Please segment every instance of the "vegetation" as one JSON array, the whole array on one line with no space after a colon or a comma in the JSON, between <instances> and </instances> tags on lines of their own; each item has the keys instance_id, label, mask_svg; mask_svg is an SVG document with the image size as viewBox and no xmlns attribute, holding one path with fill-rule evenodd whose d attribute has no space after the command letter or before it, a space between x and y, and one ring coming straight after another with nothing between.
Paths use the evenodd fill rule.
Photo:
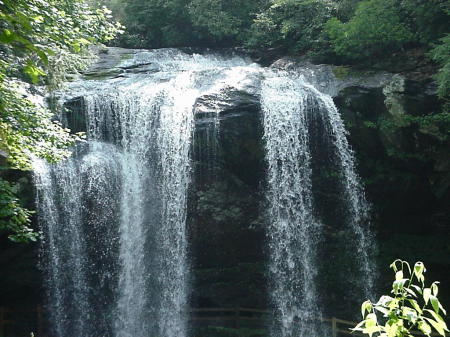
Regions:
<instances>
[{"instance_id":1,"label":"vegetation","mask_svg":"<svg viewBox=\"0 0 450 337\"><path fill-rule=\"evenodd\" d=\"M68 147L80 139L80 135L73 135L59 123L52 120L52 114L44 105L34 101L30 84L47 86L50 90L59 87L64 80L66 74L80 69L87 64L88 45L110 40L120 31L121 25L111 22L110 12L106 8L96 9L90 7L82 0L67 1L63 0L1 0L0 5L0 134L0 149L6 157L10 168L22 170L30 170L32 156L52 161L63 159L69 155ZM17 241L33 240L37 237L28 226L30 222L30 212L21 206L15 194L14 185L0 178L0 229L12 232L10 239Z\"/></svg>"},{"instance_id":2,"label":"vegetation","mask_svg":"<svg viewBox=\"0 0 450 337\"><path fill-rule=\"evenodd\" d=\"M249 30L252 19L259 9L267 1L257 0L253 1L243 0L192 0L188 6L189 17L193 25L199 32L201 41L210 41L228 44L232 44L234 41L241 42L245 41L249 35Z\"/></svg>"},{"instance_id":3,"label":"vegetation","mask_svg":"<svg viewBox=\"0 0 450 337\"><path fill-rule=\"evenodd\" d=\"M327 47L323 40L323 31L325 23L331 18L336 9L335 3L318 0L278 0L272 2L270 6L264 11L258 14L254 20L251 29L251 34L246 42L248 46L256 48L261 47L280 47L291 52L296 52L317 51Z\"/></svg>"},{"instance_id":4,"label":"vegetation","mask_svg":"<svg viewBox=\"0 0 450 337\"><path fill-rule=\"evenodd\" d=\"M361 59L373 56L379 57L386 53L397 51L413 40L413 33L402 22L400 12L395 0L367 0L359 4L353 17L347 23L342 23L339 19L335 18L329 20L326 26L326 32L331 39L333 48L336 54L344 57L350 60L357 59Z\"/></svg>"},{"instance_id":5,"label":"vegetation","mask_svg":"<svg viewBox=\"0 0 450 337\"><path fill-rule=\"evenodd\" d=\"M430 54L431 56L441 67L436 76L436 78L438 85L438 93L439 97L445 101L448 111L450 111L450 60L450 34L447 34L444 38L440 39L439 44L435 45Z\"/></svg>"},{"instance_id":6,"label":"vegetation","mask_svg":"<svg viewBox=\"0 0 450 337\"><path fill-rule=\"evenodd\" d=\"M16 195L15 186L7 181L0 179L0 229L8 231L13 234L9 236L12 241L19 242L35 241L38 235L30 227L30 220L31 212L21 206L19 201Z\"/></svg>"},{"instance_id":7,"label":"vegetation","mask_svg":"<svg viewBox=\"0 0 450 337\"><path fill-rule=\"evenodd\" d=\"M361 307L361 311L363 319L352 331L360 331L371 336L375 333L380 337L413 337L413 331L420 330L425 336L430 336L433 330L445 337L445 332L449 331L441 315L447 313L438 299L438 286L439 282L434 282L428 287L426 287L424 274L426 270L423 262L417 262L412 270L408 262L400 260L395 260L390 267L395 271L395 280L392 286L391 296L382 296L377 303L373 303L369 300L363 303ZM382 314L382 318L378 317Z\"/></svg>"}]
</instances>

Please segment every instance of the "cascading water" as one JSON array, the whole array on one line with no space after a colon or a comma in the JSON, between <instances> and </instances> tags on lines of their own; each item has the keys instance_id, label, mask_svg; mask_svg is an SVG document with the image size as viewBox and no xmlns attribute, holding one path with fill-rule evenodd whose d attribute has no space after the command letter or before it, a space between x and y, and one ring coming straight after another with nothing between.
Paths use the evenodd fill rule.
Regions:
<instances>
[{"instance_id":1,"label":"cascading water","mask_svg":"<svg viewBox=\"0 0 450 337\"><path fill-rule=\"evenodd\" d=\"M75 151L74 158L57 165L50 165L35 161L35 169L41 224L45 237L42 256L43 266L46 272L50 317L55 335L84 337L99 336L138 337L142 336L181 337L187 334L187 300L189 279L187 257L186 220L187 191L190 180L190 151L196 102L200 96L219 94L223 88L232 85L241 79L238 75L249 62L239 57L223 58L192 56L171 49L151 52L138 52L132 59L121 62L124 68L140 64L151 65L149 71L106 81L82 81L72 84L66 95L81 96L87 120L88 142Z\"/></svg>"},{"instance_id":2,"label":"cascading water","mask_svg":"<svg viewBox=\"0 0 450 337\"><path fill-rule=\"evenodd\" d=\"M34 166L38 196L40 221L45 238L41 261L44 269L47 270L46 286L49 305L50 320L54 323L54 333L59 336L103 336L108 330L110 295L114 290L114 263L111 259L114 250L116 238L113 233L117 204L114 198L118 188L120 167L120 154L116 152L113 146L93 142L81 159L72 159L54 166L50 166L42 161L35 161Z\"/></svg>"},{"instance_id":3,"label":"cascading water","mask_svg":"<svg viewBox=\"0 0 450 337\"><path fill-rule=\"evenodd\" d=\"M373 243L374 239L371 232L369 222L369 206L366 200L364 191L357 174L355 170L354 157L347 140L345 126L331 97L314 90L317 96L320 97L320 111L327 111L320 116L324 119L323 123L333 147L335 155L338 159L338 164L341 177L341 182L345 197L348 214L347 218L349 223L350 231L353 237L351 239L355 246L354 252L357 257L359 272L359 279L362 284L361 291L362 298L370 298L374 295L375 269L372 260L372 255L374 251Z\"/></svg>"},{"instance_id":4,"label":"cascading water","mask_svg":"<svg viewBox=\"0 0 450 337\"><path fill-rule=\"evenodd\" d=\"M321 224L314 218L312 204L311 170L307 120L307 111L314 103L314 96L300 85L286 77L274 77L265 80L262 89L262 107L264 114L264 135L266 142L266 160L268 165L269 205L270 226L269 233L270 257L269 267L272 281L271 296L275 306L277 323L272 326L272 336L314 336L318 329L315 319L320 317L320 311L317 305L316 272L316 256L318 238L321 232Z\"/></svg>"},{"instance_id":5,"label":"cascading water","mask_svg":"<svg viewBox=\"0 0 450 337\"><path fill-rule=\"evenodd\" d=\"M189 55L177 50L135 51L131 58L120 62L119 68L131 70L113 79L76 81L63 95L62 100L81 96L87 121L88 142L77 146L72 159L56 165L48 165L36 159L35 168L41 224L45 239L42 248L42 265L45 272L49 313L55 335L59 337L91 337L102 336L135 337L153 336L166 337L187 337L189 280L188 243L186 228L187 191L190 182L191 164L190 155L195 124L205 138L197 152L211 161L218 161L220 114L233 108L234 93L244 94L261 103L266 154L269 210L268 219L270 292L275 312L271 333L273 337L315 336L321 334L322 328L316 319L322 315L318 266L324 226L316 208L314 190L315 122L325 131L324 139L332 147L340 175L348 217L348 227L355 241L362 275L370 271L370 237L362 225L367 217L366 203L354 167L353 156L346 139L344 126L330 96L323 94L300 78L284 72L264 69L240 57L222 57L211 55ZM370 293L370 277L364 283Z\"/></svg>"},{"instance_id":6,"label":"cascading water","mask_svg":"<svg viewBox=\"0 0 450 337\"><path fill-rule=\"evenodd\" d=\"M272 73L263 81L261 98L264 117L264 135L266 147L266 160L268 167L268 194L270 225L269 234L270 256L269 268L272 284L271 298L274 305L276 314L272 327L272 336L282 337L303 336L318 336L323 334L320 321L322 309L319 288L318 257L323 239L323 226L316 216L312 179L312 169L311 160L317 150L311 143L318 141L312 137L321 137L333 147L341 177L341 183L346 199L345 204L349 214L347 221L355 240L359 272L359 281L364 285L363 292L359 294L361 299L370 295L373 287L370 259L370 232L365 221L368 221L368 209L364 194L354 169L354 159L346 138L346 133L343 123L331 97L318 91L301 77L279 71ZM318 126L326 135L318 135Z\"/></svg>"}]
</instances>

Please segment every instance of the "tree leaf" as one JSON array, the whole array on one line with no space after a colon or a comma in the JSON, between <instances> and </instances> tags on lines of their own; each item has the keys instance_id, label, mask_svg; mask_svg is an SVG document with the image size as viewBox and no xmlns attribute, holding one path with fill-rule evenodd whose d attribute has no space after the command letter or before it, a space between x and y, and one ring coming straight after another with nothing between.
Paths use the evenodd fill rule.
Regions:
<instances>
[{"instance_id":1,"label":"tree leaf","mask_svg":"<svg viewBox=\"0 0 450 337\"><path fill-rule=\"evenodd\" d=\"M423 274L426 270L425 271L425 267L423 263L419 261L420 262L416 262L414 266L414 273L417 279L422 283L424 282L424 278Z\"/></svg>"},{"instance_id":2,"label":"tree leaf","mask_svg":"<svg viewBox=\"0 0 450 337\"><path fill-rule=\"evenodd\" d=\"M382 312L386 317L388 316L390 311L387 309L381 306L375 306L375 308L374 306L375 310Z\"/></svg>"},{"instance_id":3,"label":"tree leaf","mask_svg":"<svg viewBox=\"0 0 450 337\"><path fill-rule=\"evenodd\" d=\"M427 309L426 309L423 311L429 312L437 322L442 323L445 330L448 331L447 328L446 324L443 318L437 313L431 310Z\"/></svg>"},{"instance_id":4,"label":"tree leaf","mask_svg":"<svg viewBox=\"0 0 450 337\"><path fill-rule=\"evenodd\" d=\"M418 304L416 300L412 299L408 299L408 301L416 311L420 314L422 314L423 311L422 310Z\"/></svg>"},{"instance_id":5,"label":"tree leaf","mask_svg":"<svg viewBox=\"0 0 450 337\"><path fill-rule=\"evenodd\" d=\"M420 321L419 323L418 321L418 326L419 330L425 334L425 335L430 336L432 330L429 324L428 324L424 321Z\"/></svg>"},{"instance_id":6,"label":"tree leaf","mask_svg":"<svg viewBox=\"0 0 450 337\"><path fill-rule=\"evenodd\" d=\"M402 262L400 261L402 260L399 259L395 260L395 261L391 263L390 268L394 270L394 272L397 272L398 270L397 266L397 262Z\"/></svg>"},{"instance_id":7,"label":"tree leaf","mask_svg":"<svg viewBox=\"0 0 450 337\"><path fill-rule=\"evenodd\" d=\"M414 291L407 287L405 287L404 290L409 294L414 297L417 297L416 293Z\"/></svg>"},{"instance_id":8,"label":"tree leaf","mask_svg":"<svg viewBox=\"0 0 450 337\"><path fill-rule=\"evenodd\" d=\"M420 286L414 285L410 285L410 287L415 289L417 292L418 293L422 295L423 293L422 288L418 287Z\"/></svg>"},{"instance_id":9,"label":"tree leaf","mask_svg":"<svg viewBox=\"0 0 450 337\"><path fill-rule=\"evenodd\" d=\"M365 328L361 331L364 333L369 334L369 336L371 336L375 333L377 332L381 332L382 330L382 328L378 326L370 326Z\"/></svg>"},{"instance_id":10,"label":"tree leaf","mask_svg":"<svg viewBox=\"0 0 450 337\"><path fill-rule=\"evenodd\" d=\"M433 284L431 286L432 294L435 296L439 295L438 294L438 286L439 282L433 282Z\"/></svg>"},{"instance_id":11,"label":"tree leaf","mask_svg":"<svg viewBox=\"0 0 450 337\"><path fill-rule=\"evenodd\" d=\"M412 309L408 307L404 306L402 309L402 313L405 318L414 325L418 318L416 310Z\"/></svg>"},{"instance_id":12,"label":"tree leaf","mask_svg":"<svg viewBox=\"0 0 450 337\"><path fill-rule=\"evenodd\" d=\"M403 290L405 283L409 280L405 279L400 279L393 282L393 290L394 294L398 294L397 293Z\"/></svg>"},{"instance_id":13,"label":"tree leaf","mask_svg":"<svg viewBox=\"0 0 450 337\"><path fill-rule=\"evenodd\" d=\"M431 289L429 288L424 288L423 291L423 298L425 302L425 304L428 304L429 298L430 300L431 293Z\"/></svg>"},{"instance_id":14,"label":"tree leaf","mask_svg":"<svg viewBox=\"0 0 450 337\"><path fill-rule=\"evenodd\" d=\"M38 83L41 76L43 76L47 74L41 69L35 65L31 62L28 62L24 68L24 73L28 75L31 79L34 84Z\"/></svg>"},{"instance_id":15,"label":"tree leaf","mask_svg":"<svg viewBox=\"0 0 450 337\"><path fill-rule=\"evenodd\" d=\"M362 326L365 325L365 320L364 320L360 322L355 326L356 327L350 329L350 330L355 331L361 331L363 330Z\"/></svg>"},{"instance_id":16,"label":"tree leaf","mask_svg":"<svg viewBox=\"0 0 450 337\"><path fill-rule=\"evenodd\" d=\"M361 312L363 319L365 316L365 312L368 311L366 312L371 312L372 310L372 303L368 300L364 302L363 302L361 306Z\"/></svg>"},{"instance_id":17,"label":"tree leaf","mask_svg":"<svg viewBox=\"0 0 450 337\"><path fill-rule=\"evenodd\" d=\"M439 313L439 302L436 296L432 295L430 295L430 301L433 308L436 313Z\"/></svg>"},{"instance_id":18,"label":"tree leaf","mask_svg":"<svg viewBox=\"0 0 450 337\"><path fill-rule=\"evenodd\" d=\"M439 334L445 337L445 331L443 326L442 323L437 322L429 318L425 317L424 317L433 327Z\"/></svg>"}]
</instances>

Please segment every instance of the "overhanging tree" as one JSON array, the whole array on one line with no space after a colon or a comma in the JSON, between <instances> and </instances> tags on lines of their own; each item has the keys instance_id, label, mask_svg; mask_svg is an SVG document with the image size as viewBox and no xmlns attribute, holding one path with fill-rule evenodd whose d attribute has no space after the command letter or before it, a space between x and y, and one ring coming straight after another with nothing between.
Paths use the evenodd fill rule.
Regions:
<instances>
[{"instance_id":1,"label":"overhanging tree","mask_svg":"<svg viewBox=\"0 0 450 337\"><path fill-rule=\"evenodd\" d=\"M64 74L69 71L76 71L86 65L86 53L89 45L111 40L121 29L120 25L111 21L110 12L105 8L93 9L83 0L0 0L0 149L7 157L8 167L28 171L31 167L31 158L35 156L54 162L65 158L70 155L69 147L80 139L80 135L73 135L59 123L52 120L52 114L47 108L33 102L27 95L27 82L44 85L52 89L59 87L64 80ZM6 230L11 233L10 238L16 241L24 241L35 240L38 236L29 228L31 212L23 208L14 193L14 185L0 178L0 230Z\"/></svg>"}]
</instances>

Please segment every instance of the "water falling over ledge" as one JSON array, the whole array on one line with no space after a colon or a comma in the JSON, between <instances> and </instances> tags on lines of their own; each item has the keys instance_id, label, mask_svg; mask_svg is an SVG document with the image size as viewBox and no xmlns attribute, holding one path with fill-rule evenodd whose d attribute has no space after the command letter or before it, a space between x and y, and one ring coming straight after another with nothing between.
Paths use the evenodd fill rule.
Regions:
<instances>
[{"instance_id":1,"label":"water falling over ledge","mask_svg":"<svg viewBox=\"0 0 450 337\"><path fill-rule=\"evenodd\" d=\"M275 312L271 330L272 337L310 336L321 335L322 327L310 320L322 315L319 257L324 238L323 231L324 224L316 209L313 180L315 151L311 144L316 136L310 131L314 120L326 131L326 141L334 151L347 211L347 226L357 243L355 252L370 252L370 236L362 225L367 217L366 202L354 168L354 159L345 136L345 129L331 97L318 91L306 81L294 74L262 68L241 57L222 57L215 55L189 55L177 50L137 51L132 58L122 62L121 67L134 70L118 77L102 80L83 80L73 83L61 100L81 96L86 117L88 141L75 149L73 158L55 166L36 161L35 168L41 224L45 237L42 249L42 262L45 273L49 312L55 336L94 337L98 336L137 337L143 336L184 337L189 335L188 309L190 257L188 253L189 239L186 227L188 188L191 182L193 142L196 114L207 114L211 120L206 123L208 140L211 150L217 151L221 114L230 104L230 92L240 92L250 96L261 103L267 168L268 234L269 259L267 269L271 279L269 290ZM364 276L370 266L370 255L359 254L358 266ZM215 153L207 153L208 159L217 160Z\"/></svg>"},{"instance_id":2,"label":"water falling over ledge","mask_svg":"<svg viewBox=\"0 0 450 337\"><path fill-rule=\"evenodd\" d=\"M264 125L264 137L266 146L269 216L269 229L268 238L270 250L269 272L271 281L270 293L276 312L271 328L271 336L281 337L300 336L318 336L326 334L320 321L324 308L325 295L320 287L320 265L319 255L325 242L323 225L318 216L314 191L315 187L312 182L313 169L311 160L324 151L311 143L324 145L331 148L340 178L340 186L347 211L346 220L346 230L352 234L347 237L353 241L348 241L348 249L354 256L357 276L362 286L355 290L361 298L369 298L373 292L373 267L371 263L372 239L368 225L368 205L354 167L354 157L347 140L345 127L331 97L320 92L300 76L282 71L275 71L267 76L263 83L261 96ZM321 170L326 167L314 167Z\"/></svg>"}]
</instances>

